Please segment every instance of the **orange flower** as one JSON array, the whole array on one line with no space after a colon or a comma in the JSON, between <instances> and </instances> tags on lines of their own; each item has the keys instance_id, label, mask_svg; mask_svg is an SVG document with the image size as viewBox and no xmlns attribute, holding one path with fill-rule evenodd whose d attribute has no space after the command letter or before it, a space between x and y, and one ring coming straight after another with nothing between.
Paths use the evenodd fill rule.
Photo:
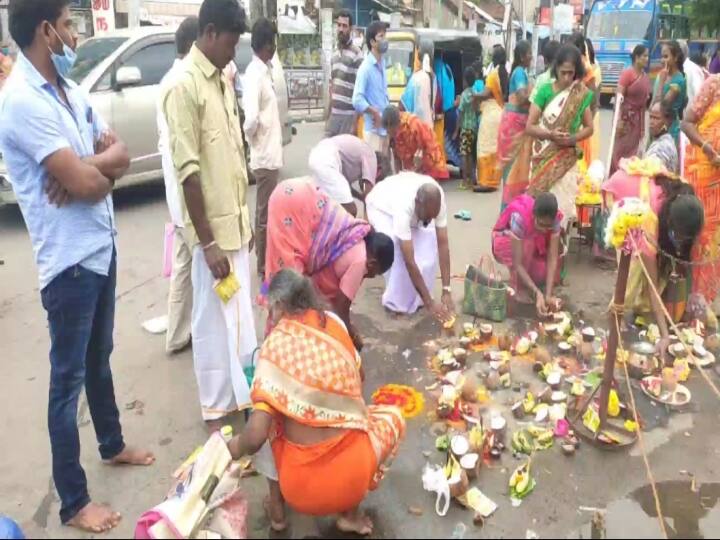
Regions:
<instances>
[{"instance_id":1,"label":"orange flower","mask_svg":"<svg viewBox=\"0 0 720 540\"><path fill-rule=\"evenodd\" d=\"M409 386L392 384L388 384L378 389L372 396L372 400L375 405L390 405L400 408L404 418L411 418L416 416L423 410L424 404L424 399L421 393Z\"/></svg>"}]
</instances>

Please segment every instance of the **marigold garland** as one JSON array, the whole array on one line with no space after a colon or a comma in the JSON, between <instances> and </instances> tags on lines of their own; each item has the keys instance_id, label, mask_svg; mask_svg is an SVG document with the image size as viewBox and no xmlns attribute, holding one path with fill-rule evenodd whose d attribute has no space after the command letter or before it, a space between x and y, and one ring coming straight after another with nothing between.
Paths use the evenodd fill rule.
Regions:
<instances>
[{"instance_id":1,"label":"marigold garland","mask_svg":"<svg viewBox=\"0 0 720 540\"><path fill-rule=\"evenodd\" d=\"M372 402L376 405L391 405L400 408L404 418L412 418L418 415L423 410L424 404L424 397L420 392L410 386L395 384L387 384L377 389L372 396Z\"/></svg>"}]
</instances>

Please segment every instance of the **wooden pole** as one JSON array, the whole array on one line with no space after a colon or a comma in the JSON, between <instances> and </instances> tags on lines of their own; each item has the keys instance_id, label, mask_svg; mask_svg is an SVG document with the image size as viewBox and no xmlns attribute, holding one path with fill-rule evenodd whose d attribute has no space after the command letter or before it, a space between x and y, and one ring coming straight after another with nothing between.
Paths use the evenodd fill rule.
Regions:
<instances>
[{"instance_id":1,"label":"wooden pole","mask_svg":"<svg viewBox=\"0 0 720 540\"><path fill-rule=\"evenodd\" d=\"M618 329L621 328L622 320L622 309L617 310L624 305L631 259L631 255L623 250L621 253L615 289L613 304L616 309L611 309L609 315L609 325L610 325L607 350L602 381L599 406L600 427L598 433L606 426L609 397L609 395L612 385L617 355L617 351L619 340Z\"/></svg>"}]
</instances>

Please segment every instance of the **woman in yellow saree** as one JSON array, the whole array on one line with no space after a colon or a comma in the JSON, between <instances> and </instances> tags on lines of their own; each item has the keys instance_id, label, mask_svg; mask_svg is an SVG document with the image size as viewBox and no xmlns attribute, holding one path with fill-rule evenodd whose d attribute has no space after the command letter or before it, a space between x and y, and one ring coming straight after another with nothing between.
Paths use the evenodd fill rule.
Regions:
<instances>
[{"instance_id":1,"label":"woman in yellow saree","mask_svg":"<svg viewBox=\"0 0 720 540\"><path fill-rule=\"evenodd\" d=\"M509 75L506 68L507 56L504 47L497 47L493 53L492 61L494 68L486 79L484 91L473 98L480 103L480 121L477 139L477 184L474 188L474 192L491 192L497 190L500 184L502 172L498 160L497 152L498 148L498 136L503 109L508 93Z\"/></svg>"},{"instance_id":2,"label":"woman in yellow saree","mask_svg":"<svg viewBox=\"0 0 720 540\"><path fill-rule=\"evenodd\" d=\"M228 446L234 459L253 454L269 441L273 451L282 499L271 503L269 511L274 529L280 529L285 520L283 500L297 512L319 516L338 514L337 527L343 532L370 535L373 529L372 521L360 512L359 506L369 491L377 487L404 434L405 424L399 408L386 406L367 406L363 400L361 362L347 329L339 318L323 309L309 280L291 269L282 269L271 281L268 294L271 317L275 325L261 349L252 387L253 412L244 431L230 441Z\"/></svg>"},{"instance_id":3,"label":"woman in yellow saree","mask_svg":"<svg viewBox=\"0 0 720 540\"><path fill-rule=\"evenodd\" d=\"M686 113L682 128L691 143L687 148L684 167L684 177L693 187L705 210L705 225L692 257L696 261L715 261L709 264L702 264L695 267L693 274L693 292L701 293L710 304L718 294L720 275L720 191L720 75L713 75L704 82L699 93Z\"/></svg>"}]
</instances>

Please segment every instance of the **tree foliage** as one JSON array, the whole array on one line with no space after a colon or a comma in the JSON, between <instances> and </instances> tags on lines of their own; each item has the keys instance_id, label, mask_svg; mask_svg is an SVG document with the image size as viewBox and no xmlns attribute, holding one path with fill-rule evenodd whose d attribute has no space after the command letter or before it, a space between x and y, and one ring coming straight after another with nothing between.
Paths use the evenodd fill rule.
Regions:
<instances>
[{"instance_id":1,"label":"tree foliage","mask_svg":"<svg viewBox=\"0 0 720 540\"><path fill-rule=\"evenodd\" d=\"M711 33L720 31L720 0L694 0L691 5L691 20L694 27L698 30Z\"/></svg>"}]
</instances>

